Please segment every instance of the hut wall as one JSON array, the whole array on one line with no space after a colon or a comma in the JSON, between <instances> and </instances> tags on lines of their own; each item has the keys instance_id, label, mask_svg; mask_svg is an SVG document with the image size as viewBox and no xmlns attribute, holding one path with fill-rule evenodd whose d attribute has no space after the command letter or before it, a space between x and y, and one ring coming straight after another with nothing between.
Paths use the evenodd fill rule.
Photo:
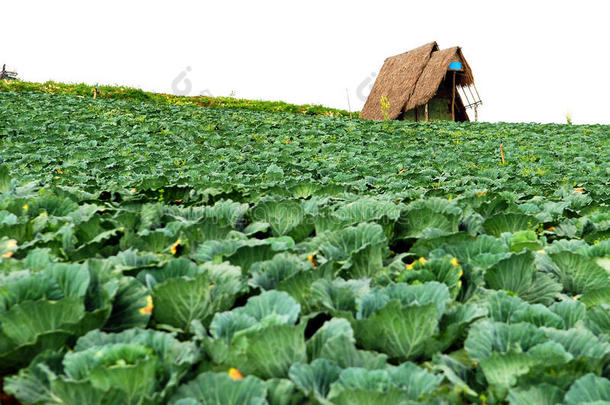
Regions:
<instances>
[{"instance_id":1,"label":"hut wall","mask_svg":"<svg viewBox=\"0 0 610 405\"><path fill-rule=\"evenodd\" d=\"M451 100L446 98L439 97L435 97L429 101L429 113L430 121L447 120L452 120L451 113Z\"/></svg>"},{"instance_id":2,"label":"hut wall","mask_svg":"<svg viewBox=\"0 0 610 405\"><path fill-rule=\"evenodd\" d=\"M413 109L404 112L397 118L401 120L412 121L425 121L425 108L424 106L420 106Z\"/></svg>"},{"instance_id":3,"label":"hut wall","mask_svg":"<svg viewBox=\"0 0 610 405\"><path fill-rule=\"evenodd\" d=\"M429 101L428 116L429 114L429 121L451 120L450 101L449 99L441 97L435 97ZM401 119L409 121L416 121L415 108L407 111L402 115ZM417 121L425 121L425 106L417 106Z\"/></svg>"}]
</instances>

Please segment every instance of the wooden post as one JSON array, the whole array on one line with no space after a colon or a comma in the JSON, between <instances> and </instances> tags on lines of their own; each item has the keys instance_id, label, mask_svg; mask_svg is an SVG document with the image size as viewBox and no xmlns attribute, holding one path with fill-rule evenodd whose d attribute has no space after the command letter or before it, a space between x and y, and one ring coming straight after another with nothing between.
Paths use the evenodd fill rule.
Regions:
<instances>
[{"instance_id":1,"label":"wooden post","mask_svg":"<svg viewBox=\"0 0 610 405\"><path fill-rule=\"evenodd\" d=\"M475 122L478 122L478 106L476 105L474 106L475 118Z\"/></svg>"},{"instance_id":2,"label":"wooden post","mask_svg":"<svg viewBox=\"0 0 610 405\"><path fill-rule=\"evenodd\" d=\"M424 109L425 117L425 121L428 122L429 120L429 105L427 102L425 105L425 111Z\"/></svg>"},{"instance_id":3,"label":"wooden post","mask_svg":"<svg viewBox=\"0 0 610 405\"><path fill-rule=\"evenodd\" d=\"M351 105L350 106L349 92L347 88L346 89L347 100L348 106L348 110L350 119L352 118Z\"/></svg>"},{"instance_id":4,"label":"wooden post","mask_svg":"<svg viewBox=\"0 0 610 405\"><path fill-rule=\"evenodd\" d=\"M453 75L452 94L452 98L451 111L452 121L455 121L455 77L456 73L457 72L453 71Z\"/></svg>"}]
</instances>

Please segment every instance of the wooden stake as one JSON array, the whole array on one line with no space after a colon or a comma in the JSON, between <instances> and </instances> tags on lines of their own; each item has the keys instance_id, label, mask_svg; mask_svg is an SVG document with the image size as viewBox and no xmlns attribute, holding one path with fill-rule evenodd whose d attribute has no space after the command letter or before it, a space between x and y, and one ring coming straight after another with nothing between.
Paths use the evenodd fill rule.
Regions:
<instances>
[{"instance_id":1,"label":"wooden stake","mask_svg":"<svg viewBox=\"0 0 610 405\"><path fill-rule=\"evenodd\" d=\"M425 121L428 122L429 120L429 105L427 102L425 105L425 111L424 109L425 117Z\"/></svg>"},{"instance_id":2,"label":"wooden stake","mask_svg":"<svg viewBox=\"0 0 610 405\"><path fill-rule=\"evenodd\" d=\"M475 118L475 122L478 122L478 106L476 105L474 106Z\"/></svg>"},{"instance_id":3,"label":"wooden stake","mask_svg":"<svg viewBox=\"0 0 610 405\"><path fill-rule=\"evenodd\" d=\"M504 152L503 148L503 144L501 142L500 147L501 158L502 164L505 164Z\"/></svg>"},{"instance_id":4,"label":"wooden stake","mask_svg":"<svg viewBox=\"0 0 610 405\"><path fill-rule=\"evenodd\" d=\"M348 89L346 88L347 101L348 105L348 109L350 120L352 117L352 115L350 102Z\"/></svg>"},{"instance_id":5,"label":"wooden stake","mask_svg":"<svg viewBox=\"0 0 610 405\"><path fill-rule=\"evenodd\" d=\"M455 121L455 77L456 73L457 72L453 71L453 76L452 95L452 100L451 109L452 121Z\"/></svg>"}]
</instances>

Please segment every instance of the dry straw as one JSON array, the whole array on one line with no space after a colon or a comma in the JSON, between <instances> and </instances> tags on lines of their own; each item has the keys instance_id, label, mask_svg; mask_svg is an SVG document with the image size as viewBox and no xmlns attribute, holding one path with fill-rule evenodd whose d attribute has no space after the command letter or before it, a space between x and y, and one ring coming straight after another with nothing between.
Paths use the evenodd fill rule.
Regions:
<instances>
[{"instance_id":1,"label":"dry straw","mask_svg":"<svg viewBox=\"0 0 610 405\"><path fill-rule=\"evenodd\" d=\"M462 63L463 71L456 75L456 86L468 86L474 83L472 72L459 47L453 47L441 51L436 42L432 42L407 52L387 58L384 63L367 100L360 114L361 119L381 120L385 118L381 108L380 101L383 97L387 97L391 107L388 113L388 119L396 119L402 112L424 105L434 97L447 73L450 62L457 61Z\"/></svg>"}]
</instances>

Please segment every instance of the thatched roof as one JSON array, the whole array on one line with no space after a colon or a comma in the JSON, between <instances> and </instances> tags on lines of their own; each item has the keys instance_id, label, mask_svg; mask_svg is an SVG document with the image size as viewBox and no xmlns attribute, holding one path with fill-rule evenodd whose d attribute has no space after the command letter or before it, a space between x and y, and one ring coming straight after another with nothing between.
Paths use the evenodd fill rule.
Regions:
<instances>
[{"instance_id":1,"label":"thatched roof","mask_svg":"<svg viewBox=\"0 0 610 405\"><path fill-rule=\"evenodd\" d=\"M360 114L360 118L381 120L385 118L381 110L380 99L387 96L390 103L389 119L395 119L402 112L402 108L407 102L415 88L415 85L430 58L432 53L439 50L439 48L435 41L412 50L386 59L383 65L366 102Z\"/></svg>"},{"instance_id":2,"label":"thatched roof","mask_svg":"<svg viewBox=\"0 0 610 405\"><path fill-rule=\"evenodd\" d=\"M426 103L436 94L439 86L445 77L450 61L462 61L463 71L456 76L456 86L467 86L473 84L472 72L459 47L456 47L440 50L435 41L423 46L399 55L387 58L384 63L367 100L360 114L360 118L376 120L381 120L385 118L381 110L380 101L382 97L387 97L390 103L388 119L396 119L402 111L409 110Z\"/></svg>"}]
</instances>

